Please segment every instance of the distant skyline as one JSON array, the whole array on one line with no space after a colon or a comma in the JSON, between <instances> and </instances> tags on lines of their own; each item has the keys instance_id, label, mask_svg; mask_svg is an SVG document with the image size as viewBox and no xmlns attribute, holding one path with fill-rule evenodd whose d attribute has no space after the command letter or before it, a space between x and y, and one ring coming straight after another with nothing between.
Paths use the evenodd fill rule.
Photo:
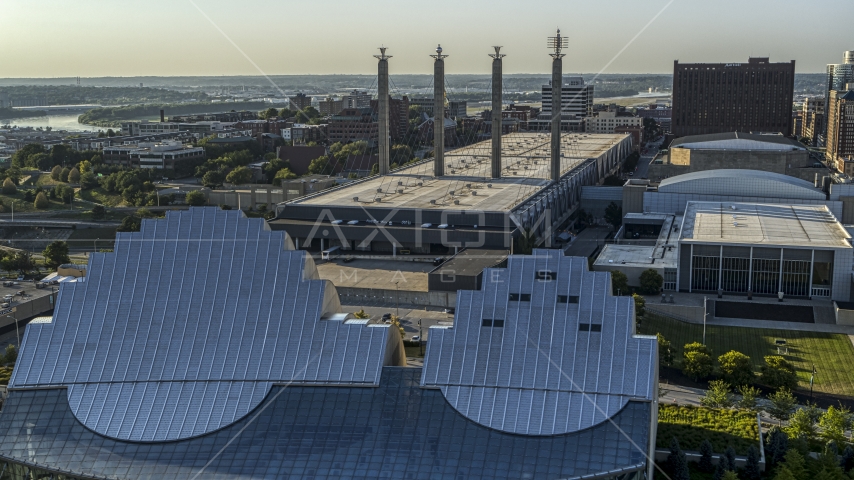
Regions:
<instances>
[{"instance_id":1,"label":"distant skyline","mask_svg":"<svg viewBox=\"0 0 854 480\"><path fill-rule=\"evenodd\" d=\"M491 45L504 45L505 72L541 74L551 69L545 40L559 26L570 43L563 71L568 72L642 73L671 74L674 62L746 62L750 56L769 56L772 62L797 61L797 73L824 73L826 63L841 63L843 51L854 49L854 37L845 37L854 8L849 0L826 0L809 4L787 0L715 0L650 0L646 2L623 0L578 1L574 0L492 1L481 0L416 2L319 0L309 2L254 0L239 2L220 0L149 0L143 3L120 0L3 0L0 4L0 29L3 33L3 55L0 61L0 78L134 76L179 76L339 74L373 74L377 63L372 57L381 44L390 48L392 74L429 74L433 67L429 56L440 42L447 55L446 67L448 74L489 74Z\"/></svg>"}]
</instances>

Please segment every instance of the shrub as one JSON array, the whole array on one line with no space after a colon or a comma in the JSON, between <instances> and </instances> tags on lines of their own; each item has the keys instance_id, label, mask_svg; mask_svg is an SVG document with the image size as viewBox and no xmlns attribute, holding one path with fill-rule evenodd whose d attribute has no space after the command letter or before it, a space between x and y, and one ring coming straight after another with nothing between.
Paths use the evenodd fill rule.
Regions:
<instances>
[{"instance_id":1,"label":"shrub","mask_svg":"<svg viewBox=\"0 0 854 480\"><path fill-rule=\"evenodd\" d=\"M820 437L827 442L834 442L838 445L842 444L846 441L844 433L849 427L849 419L850 413L843 407L837 408L833 406L829 406L827 410L822 414L818 421L819 426L821 429Z\"/></svg>"},{"instance_id":2,"label":"shrub","mask_svg":"<svg viewBox=\"0 0 854 480\"><path fill-rule=\"evenodd\" d=\"M7 177L3 183L2 189L2 193L6 195L13 195L17 193L17 187L11 179Z\"/></svg>"},{"instance_id":3,"label":"shrub","mask_svg":"<svg viewBox=\"0 0 854 480\"><path fill-rule=\"evenodd\" d=\"M50 175L52 180L59 181L60 179L60 175L62 170L62 166L57 165L52 168Z\"/></svg>"},{"instance_id":4,"label":"shrub","mask_svg":"<svg viewBox=\"0 0 854 480\"><path fill-rule=\"evenodd\" d=\"M721 453L731 444L740 455L746 455L750 446L758 441L758 427L755 414L736 410L720 410L702 407L668 405L660 403L657 448L667 448L669 444L669 439L675 436L679 439L681 447L687 450L698 451L703 441L708 440L712 445L713 451Z\"/></svg>"},{"instance_id":5,"label":"shrub","mask_svg":"<svg viewBox=\"0 0 854 480\"><path fill-rule=\"evenodd\" d=\"M641 317L645 316L645 298L637 294L633 294L632 297L634 301L635 305L635 310L636 316Z\"/></svg>"},{"instance_id":6,"label":"shrub","mask_svg":"<svg viewBox=\"0 0 854 480\"><path fill-rule=\"evenodd\" d=\"M758 400L760 392L757 388L751 386L743 385L738 388L739 395L741 395L741 399L737 403L738 408L751 411L758 411Z\"/></svg>"},{"instance_id":7,"label":"shrub","mask_svg":"<svg viewBox=\"0 0 854 480\"><path fill-rule=\"evenodd\" d=\"M682 363L683 373L690 377L696 381L706 378L712 374L713 368L713 362L710 355L710 351L705 345L696 342L687 344L683 348L683 358Z\"/></svg>"},{"instance_id":8,"label":"shrub","mask_svg":"<svg viewBox=\"0 0 854 480\"><path fill-rule=\"evenodd\" d=\"M664 336L659 333L655 336L657 336L659 355L660 364L669 366L673 364L674 358L673 349L671 345L671 342L665 339Z\"/></svg>"},{"instance_id":9,"label":"shrub","mask_svg":"<svg viewBox=\"0 0 854 480\"><path fill-rule=\"evenodd\" d=\"M60 177L59 180L66 183L69 181L69 177L71 170L66 167L61 170L59 177Z\"/></svg>"},{"instance_id":10,"label":"shrub","mask_svg":"<svg viewBox=\"0 0 854 480\"><path fill-rule=\"evenodd\" d=\"M766 385L774 389L786 388L791 390L797 387L797 378L794 366L781 356L772 355L764 357L765 363L761 369L761 382Z\"/></svg>"},{"instance_id":11,"label":"shrub","mask_svg":"<svg viewBox=\"0 0 854 480\"><path fill-rule=\"evenodd\" d=\"M46 196L44 192L39 192L36 197L34 201L34 207L37 209L47 209L49 206L49 201Z\"/></svg>"},{"instance_id":12,"label":"shrub","mask_svg":"<svg viewBox=\"0 0 854 480\"><path fill-rule=\"evenodd\" d=\"M732 385L739 386L747 385L753 382L754 378L754 374L750 357L739 352L732 350L718 357L720 368L722 378Z\"/></svg>"}]
</instances>

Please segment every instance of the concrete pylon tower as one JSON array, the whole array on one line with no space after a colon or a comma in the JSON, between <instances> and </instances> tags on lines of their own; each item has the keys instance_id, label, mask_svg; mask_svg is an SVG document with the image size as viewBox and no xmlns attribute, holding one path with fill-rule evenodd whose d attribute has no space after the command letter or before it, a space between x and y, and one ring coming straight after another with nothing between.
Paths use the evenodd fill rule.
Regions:
<instances>
[{"instance_id":1,"label":"concrete pylon tower","mask_svg":"<svg viewBox=\"0 0 854 480\"><path fill-rule=\"evenodd\" d=\"M549 37L549 47L553 49L554 53L550 54L553 59L552 83L551 90L552 102L551 111L552 115L551 124L551 173L550 177L552 181L559 181L561 174L561 130L562 96L562 58L565 56L561 52L563 48L567 47L568 43L567 39L562 37L559 28L556 37Z\"/></svg>"},{"instance_id":2,"label":"concrete pylon tower","mask_svg":"<svg viewBox=\"0 0 854 480\"><path fill-rule=\"evenodd\" d=\"M449 55L442 55L443 50L440 44L436 50L436 55L430 55L435 59L434 66L434 122L433 126L434 132L434 176L438 177L444 175L444 104L445 99L444 76L444 60Z\"/></svg>"},{"instance_id":3,"label":"concrete pylon tower","mask_svg":"<svg viewBox=\"0 0 854 480\"><path fill-rule=\"evenodd\" d=\"M389 77L388 60L391 56L386 55L387 47L380 47L381 54L373 56L378 59L378 109L379 137L378 141L379 155L379 163L378 174L385 175L389 173L390 165L389 124Z\"/></svg>"},{"instance_id":4,"label":"concrete pylon tower","mask_svg":"<svg viewBox=\"0 0 854 480\"><path fill-rule=\"evenodd\" d=\"M492 71L492 144L491 169L491 177L496 179L501 177L502 162L501 153L502 115L503 91L503 62L502 60L505 55L500 53L501 46L494 46L495 54L489 54L493 58Z\"/></svg>"}]
</instances>

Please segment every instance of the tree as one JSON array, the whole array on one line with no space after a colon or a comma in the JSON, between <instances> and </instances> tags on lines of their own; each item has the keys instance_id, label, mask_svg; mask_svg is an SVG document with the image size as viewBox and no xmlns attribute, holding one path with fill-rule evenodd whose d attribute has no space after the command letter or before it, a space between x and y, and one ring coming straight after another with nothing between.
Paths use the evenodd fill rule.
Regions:
<instances>
[{"instance_id":1,"label":"tree","mask_svg":"<svg viewBox=\"0 0 854 480\"><path fill-rule=\"evenodd\" d=\"M128 216L123 219L120 226L117 229L117 231L122 232L139 232L141 228L141 220L137 218L132 216Z\"/></svg>"},{"instance_id":2,"label":"tree","mask_svg":"<svg viewBox=\"0 0 854 480\"><path fill-rule=\"evenodd\" d=\"M29 252L23 251L10 256L5 257L0 260L0 264L5 271L18 271L23 272L32 269L32 259Z\"/></svg>"},{"instance_id":3,"label":"tree","mask_svg":"<svg viewBox=\"0 0 854 480\"><path fill-rule=\"evenodd\" d=\"M358 319L369 319L370 315L365 312L363 308L359 311L354 313L354 317Z\"/></svg>"},{"instance_id":4,"label":"tree","mask_svg":"<svg viewBox=\"0 0 854 480\"><path fill-rule=\"evenodd\" d=\"M772 355L764 357L765 363L761 368L761 376L760 381L764 384L774 389L785 388L791 390L797 387L797 378L794 366L781 356Z\"/></svg>"},{"instance_id":5,"label":"tree","mask_svg":"<svg viewBox=\"0 0 854 480\"><path fill-rule=\"evenodd\" d=\"M264 166L263 171L267 178L268 182L273 183L275 179L276 174L281 170L289 167L289 162L278 158L273 158L267 162Z\"/></svg>"},{"instance_id":6,"label":"tree","mask_svg":"<svg viewBox=\"0 0 854 480\"><path fill-rule=\"evenodd\" d=\"M17 188L15 184L11 179L7 177L3 182L2 191L3 195L13 195L17 193Z\"/></svg>"},{"instance_id":7,"label":"tree","mask_svg":"<svg viewBox=\"0 0 854 480\"><path fill-rule=\"evenodd\" d=\"M767 437L767 445L765 449L766 453L766 460L769 470L774 468L783 462L788 448L788 437L784 431L775 425L769 431Z\"/></svg>"},{"instance_id":8,"label":"tree","mask_svg":"<svg viewBox=\"0 0 854 480\"><path fill-rule=\"evenodd\" d=\"M103 219L106 215L106 210L104 206L102 205L95 205L92 209L92 218L98 220Z\"/></svg>"},{"instance_id":9,"label":"tree","mask_svg":"<svg viewBox=\"0 0 854 480\"><path fill-rule=\"evenodd\" d=\"M706 346L698 342L693 342L683 346L683 355L690 352L699 352L711 356L711 350Z\"/></svg>"},{"instance_id":10,"label":"tree","mask_svg":"<svg viewBox=\"0 0 854 480\"><path fill-rule=\"evenodd\" d=\"M758 400L760 392L758 389L752 386L744 385L738 386L738 391L742 398L737 403L738 408L751 411L758 411Z\"/></svg>"},{"instance_id":11,"label":"tree","mask_svg":"<svg viewBox=\"0 0 854 480\"><path fill-rule=\"evenodd\" d=\"M411 147L407 145L403 144L396 144L391 147L390 152L390 159L392 163L396 163L400 165L403 165L412 161L414 157L414 153Z\"/></svg>"},{"instance_id":12,"label":"tree","mask_svg":"<svg viewBox=\"0 0 854 480\"><path fill-rule=\"evenodd\" d=\"M49 201L46 196L44 192L39 192L36 196L34 203L34 207L41 210L49 208Z\"/></svg>"},{"instance_id":13,"label":"tree","mask_svg":"<svg viewBox=\"0 0 854 480\"><path fill-rule=\"evenodd\" d=\"M659 353L659 360L662 365L671 366L674 361L674 354L672 346L670 341L666 340L664 336L658 333L657 338Z\"/></svg>"},{"instance_id":14,"label":"tree","mask_svg":"<svg viewBox=\"0 0 854 480\"><path fill-rule=\"evenodd\" d=\"M721 457L715 467L713 478L715 480L722 480L726 471L724 466L725 462L723 457Z\"/></svg>"},{"instance_id":15,"label":"tree","mask_svg":"<svg viewBox=\"0 0 854 480\"><path fill-rule=\"evenodd\" d=\"M795 405L795 400L788 388L781 388L767 397L770 403L766 410L771 417L778 420L782 425L782 422L788 420L790 417Z\"/></svg>"},{"instance_id":16,"label":"tree","mask_svg":"<svg viewBox=\"0 0 854 480\"><path fill-rule=\"evenodd\" d=\"M202 206L207 204L207 200L203 192L197 190L193 191L187 193L186 198L186 204L193 206Z\"/></svg>"},{"instance_id":17,"label":"tree","mask_svg":"<svg viewBox=\"0 0 854 480\"><path fill-rule=\"evenodd\" d=\"M78 184L80 181L81 175L79 170L75 167L69 171L68 178L69 183Z\"/></svg>"},{"instance_id":18,"label":"tree","mask_svg":"<svg viewBox=\"0 0 854 480\"><path fill-rule=\"evenodd\" d=\"M69 177L71 170L66 167L61 170L60 175L60 181L66 183L69 181Z\"/></svg>"},{"instance_id":19,"label":"tree","mask_svg":"<svg viewBox=\"0 0 854 480\"><path fill-rule=\"evenodd\" d=\"M275 175L274 180L279 181L284 180L288 180L297 178L297 175L292 172L289 168L281 168Z\"/></svg>"},{"instance_id":20,"label":"tree","mask_svg":"<svg viewBox=\"0 0 854 480\"><path fill-rule=\"evenodd\" d=\"M330 164L329 157L324 155L317 158L311 161L308 167L308 172L311 174L324 175L328 175L332 173L332 169Z\"/></svg>"},{"instance_id":21,"label":"tree","mask_svg":"<svg viewBox=\"0 0 854 480\"><path fill-rule=\"evenodd\" d=\"M640 288L642 293L652 295L660 294L663 283L663 278L655 269L648 269L640 274Z\"/></svg>"},{"instance_id":22,"label":"tree","mask_svg":"<svg viewBox=\"0 0 854 480\"><path fill-rule=\"evenodd\" d=\"M698 351L691 351L683 354L683 373L696 381L704 379L710 376L713 370L713 363L712 359L708 354Z\"/></svg>"},{"instance_id":23,"label":"tree","mask_svg":"<svg viewBox=\"0 0 854 480\"><path fill-rule=\"evenodd\" d=\"M59 181L60 179L60 175L62 170L62 166L57 165L52 168L51 173L50 175L52 180Z\"/></svg>"},{"instance_id":24,"label":"tree","mask_svg":"<svg viewBox=\"0 0 854 480\"><path fill-rule=\"evenodd\" d=\"M630 292L630 288L628 284L628 280L626 274L618 270L611 271L612 291L612 295L628 295Z\"/></svg>"},{"instance_id":25,"label":"tree","mask_svg":"<svg viewBox=\"0 0 854 480\"><path fill-rule=\"evenodd\" d=\"M47 266L54 269L61 265L70 263L69 248L66 242L62 241L52 241L45 249L42 253L45 259L45 262Z\"/></svg>"},{"instance_id":26,"label":"tree","mask_svg":"<svg viewBox=\"0 0 854 480\"><path fill-rule=\"evenodd\" d=\"M778 470L773 480L798 480L785 465Z\"/></svg>"},{"instance_id":27,"label":"tree","mask_svg":"<svg viewBox=\"0 0 854 480\"><path fill-rule=\"evenodd\" d=\"M379 172L379 165L378 163L374 163L371 168L370 175L369 173L370 176L377 175Z\"/></svg>"},{"instance_id":28,"label":"tree","mask_svg":"<svg viewBox=\"0 0 854 480\"><path fill-rule=\"evenodd\" d=\"M238 166L231 171L226 177L227 182L233 185L240 185L248 183L251 181L253 175L251 170L245 166Z\"/></svg>"},{"instance_id":29,"label":"tree","mask_svg":"<svg viewBox=\"0 0 854 480\"><path fill-rule=\"evenodd\" d=\"M721 460L725 460L726 464L725 465L725 469L729 471L733 471L737 470L736 461L736 453L734 448L731 445L727 447Z\"/></svg>"},{"instance_id":30,"label":"tree","mask_svg":"<svg viewBox=\"0 0 854 480\"><path fill-rule=\"evenodd\" d=\"M808 480L808 473L805 467L805 461L803 456L795 449L789 449L786 453L784 458L783 467L790 471L793 477L797 480Z\"/></svg>"},{"instance_id":31,"label":"tree","mask_svg":"<svg viewBox=\"0 0 854 480\"><path fill-rule=\"evenodd\" d=\"M850 413L843 407L837 408L831 405L821 416L818 421L819 426L821 429L819 436L827 442L833 441L838 445L845 443L845 437L844 433L850 424L849 419Z\"/></svg>"},{"instance_id":32,"label":"tree","mask_svg":"<svg viewBox=\"0 0 854 480\"><path fill-rule=\"evenodd\" d=\"M98 187L99 183L97 178L94 173L90 172L86 172L81 174L79 182L80 186L82 190L89 190Z\"/></svg>"},{"instance_id":33,"label":"tree","mask_svg":"<svg viewBox=\"0 0 854 480\"><path fill-rule=\"evenodd\" d=\"M279 112L276 108L271 107L266 110L260 113L259 117L263 119L267 119L275 117L277 117Z\"/></svg>"},{"instance_id":34,"label":"tree","mask_svg":"<svg viewBox=\"0 0 854 480\"><path fill-rule=\"evenodd\" d=\"M739 478L736 472L732 470L726 470L722 478L722 480L739 480Z\"/></svg>"},{"instance_id":35,"label":"tree","mask_svg":"<svg viewBox=\"0 0 854 480\"><path fill-rule=\"evenodd\" d=\"M751 445L748 451L747 457L744 469L744 475L746 480L760 480L759 455L758 449L753 445Z\"/></svg>"},{"instance_id":36,"label":"tree","mask_svg":"<svg viewBox=\"0 0 854 480\"><path fill-rule=\"evenodd\" d=\"M729 384L721 380L710 381L708 390L706 390L704 396L700 398L700 401L703 406L711 408L729 408L733 405L733 401ZM699 352L691 352L695 354Z\"/></svg>"},{"instance_id":37,"label":"tree","mask_svg":"<svg viewBox=\"0 0 854 480\"><path fill-rule=\"evenodd\" d=\"M28 163L42 171L48 170L52 168L54 164L49 154L45 153L41 153L34 155L30 156L27 162Z\"/></svg>"},{"instance_id":38,"label":"tree","mask_svg":"<svg viewBox=\"0 0 854 480\"><path fill-rule=\"evenodd\" d=\"M637 294L633 294L632 297L634 301L635 305L635 310L636 316L641 317L645 316L645 300L642 296Z\"/></svg>"},{"instance_id":39,"label":"tree","mask_svg":"<svg viewBox=\"0 0 854 480\"><path fill-rule=\"evenodd\" d=\"M801 408L796 410L789 419L789 424L785 431L790 437L795 438L801 437L809 441L815 437L816 433L815 425L809 414L805 409Z\"/></svg>"},{"instance_id":40,"label":"tree","mask_svg":"<svg viewBox=\"0 0 854 480\"><path fill-rule=\"evenodd\" d=\"M202 180L203 185L210 188L214 188L222 184L225 178L221 172L213 170L215 171L209 171L203 175Z\"/></svg>"},{"instance_id":41,"label":"tree","mask_svg":"<svg viewBox=\"0 0 854 480\"><path fill-rule=\"evenodd\" d=\"M400 318L396 315L392 315L390 319L390 324L393 326L398 328L401 338L405 338L405 331L400 322Z\"/></svg>"},{"instance_id":42,"label":"tree","mask_svg":"<svg viewBox=\"0 0 854 480\"><path fill-rule=\"evenodd\" d=\"M712 444L710 443L708 439L704 439L700 445L699 452L700 450L701 457L699 461L698 467L700 471L708 473L712 473L714 471L715 467L712 460L713 448Z\"/></svg>"},{"instance_id":43,"label":"tree","mask_svg":"<svg viewBox=\"0 0 854 480\"><path fill-rule=\"evenodd\" d=\"M623 217L622 212L622 208L615 203L616 202L611 202L606 208L604 213L604 217L607 222L616 230L621 226Z\"/></svg>"},{"instance_id":44,"label":"tree","mask_svg":"<svg viewBox=\"0 0 854 480\"><path fill-rule=\"evenodd\" d=\"M840 465L846 473L850 471L854 466L854 449L850 444L846 446L843 452L841 462L840 460Z\"/></svg>"},{"instance_id":45,"label":"tree","mask_svg":"<svg viewBox=\"0 0 854 480\"><path fill-rule=\"evenodd\" d=\"M13 364L16 362L18 355L18 351L17 347L13 344L6 345L5 351L0 357L0 364Z\"/></svg>"},{"instance_id":46,"label":"tree","mask_svg":"<svg viewBox=\"0 0 854 480\"><path fill-rule=\"evenodd\" d=\"M673 436L670 446L670 452L667 458L667 468L670 474L670 480L690 480L690 476L687 459L680 447L677 439Z\"/></svg>"},{"instance_id":47,"label":"tree","mask_svg":"<svg viewBox=\"0 0 854 480\"><path fill-rule=\"evenodd\" d=\"M732 385L741 386L747 385L753 382L754 378L754 374L750 357L737 351L732 350L718 357L718 361L722 378Z\"/></svg>"}]
</instances>

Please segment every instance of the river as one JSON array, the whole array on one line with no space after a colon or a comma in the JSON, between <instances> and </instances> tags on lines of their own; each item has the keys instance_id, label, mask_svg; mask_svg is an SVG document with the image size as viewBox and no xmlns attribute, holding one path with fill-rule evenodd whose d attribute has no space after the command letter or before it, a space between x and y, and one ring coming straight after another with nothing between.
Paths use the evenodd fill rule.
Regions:
<instances>
[{"instance_id":1,"label":"river","mask_svg":"<svg viewBox=\"0 0 854 480\"><path fill-rule=\"evenodd\" d=\"M0 125L9 125L21 127L45 128L50 127L54 130L65 130L75 132L106 130L106 128L82 124L77 121L80 113L75 113L71 114L65 113L60 114L34 117L28 117L9 120L0 120Z\"/></svg>"}]
</instances>

